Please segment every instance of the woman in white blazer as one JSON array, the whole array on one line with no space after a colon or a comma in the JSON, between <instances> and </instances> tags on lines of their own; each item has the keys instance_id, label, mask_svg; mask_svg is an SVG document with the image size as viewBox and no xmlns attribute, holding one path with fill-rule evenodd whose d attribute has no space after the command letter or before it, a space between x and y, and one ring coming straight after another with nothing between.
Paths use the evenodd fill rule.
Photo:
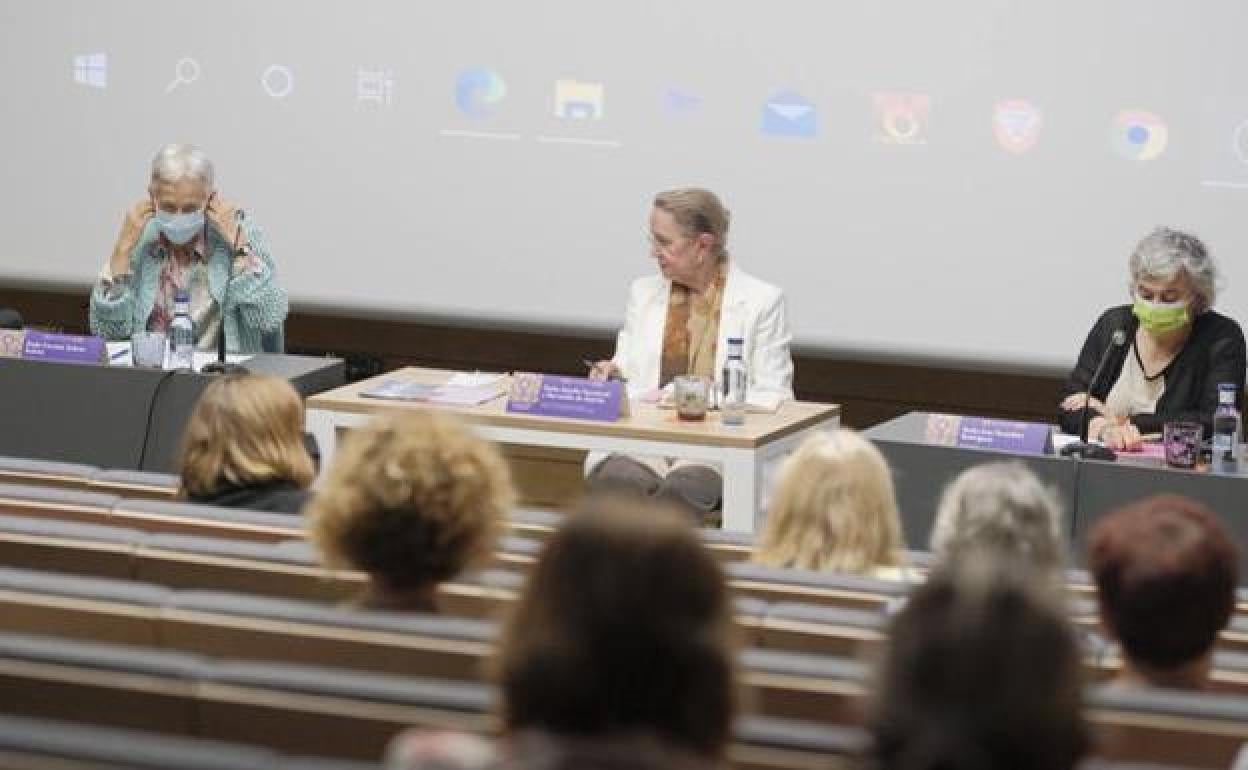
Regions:
<instances>
[{"instance_id":1,"label":"woman in white blazer","mask_svg":"<svg viewBox=\"0 0 1248 770\"><path fill-rule=\"evenodd\" d=\"M691 374L715 378L724 365L728 337L743 336L750 402L773 404L793 397L789 330L783 291L746 273L730 260L726 245L730 216L720 201L711 191L687 187L656 195L650 217L651 252L661 273L637 279L631 286L624 322L612 360L596 362L589 376L598 378L623 377L634 395L666 386L676 375ZM604 457L591 457L590 491L628 491L681 504L700 514L719 508L723 480L714 468L670 458L633 457L614 454Z\"/></svg>"}]
</instances>

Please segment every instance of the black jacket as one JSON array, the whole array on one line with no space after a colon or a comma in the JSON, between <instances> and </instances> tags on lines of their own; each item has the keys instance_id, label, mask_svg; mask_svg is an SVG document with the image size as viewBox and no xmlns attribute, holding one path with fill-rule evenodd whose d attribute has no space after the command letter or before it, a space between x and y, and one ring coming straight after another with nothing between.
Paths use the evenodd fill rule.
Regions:
<instances>
[{"instance_id":1,"label":"black jacket","mask_svg":"<svg viewBox=\"0 0 1248 770\"><path fill-rule=\"evenodd\" d=\"M1143 433L1159 433L1165 422L1179 420L1203 423L1206 437L1211 435L1212 416L1218 405L1218 384L1233 383L1237 386L1237 406L1241 409L1246 370L1245 338L1238 322L1213 311L1208 311L1196 317L1188 342L1164 371L1165 389L1157 403L1155 413L1134 415L1130 421ZM1062 396L1087 391L1094 397L1103 401L1118 378L1133 344L1138 325L1130 304L1112 308L1103 313L1089 333L1075 367L1069 375ZM1089 380L1106 349L1111 346L1114 331L1119 329L1126 333L1126 343L1112 353L1098 380L1089 387ZM1064 432L1079 434L1081 411L1070 412L1059 408L1059 423Z\"/></svg>"},{"instance_id":2,"label":"black jacket","mask_svg":"<svg viewBox=\"0 0 1248 770\"><path fill-rule=\"evenodd\" d=\"M309 497L309 492L288 481L278 481L265 484L243 487L225 487L210 495L190 498L191 502L223 507L282 513L300 513Z\"/></svg>"}]
</instances>

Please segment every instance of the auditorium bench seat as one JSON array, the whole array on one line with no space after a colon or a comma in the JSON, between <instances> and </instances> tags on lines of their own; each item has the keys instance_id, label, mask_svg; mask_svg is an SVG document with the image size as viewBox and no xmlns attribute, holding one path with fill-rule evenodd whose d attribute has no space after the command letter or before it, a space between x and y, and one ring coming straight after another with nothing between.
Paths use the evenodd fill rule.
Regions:
<instances>
[{"instance_id":1,"label":"auditorium bench seat","mask_svg":"<svg viewBox=\"0 0 1248 770\"><path fill-rule=\"evenodd\" d=\"M31 770L160 770L340 770L381 770L380 764L282 755L270 750L240 744L172 736L147 731L106 728L60 721L39 720L0 715L0 768Z\"/></svg>"},{"instance_id":2,"label":"auditorium bench seat","mask_svg":"<svg viewBox=\"0 0 1248 770\"><path fill-rule=\"evenodd\" d=\"M197 656L95 643L70 642L53 638L0 634L0 695L16 714L118 727L134 727L136 721L157 732L255 744L283 752L374 760L397 731L409 726L491 733L499 726L491 713L493 690L483 685L296 665L212 660ZM785 720L742 718L729 753L736 767L752 770L842 767L841 761L828 751L846 751L860 744L859 732L789 724ZM821 729L833 737L820 741L814 736Z\"/></svg>"},{"instance_id":3,"label":"auditorium bench seat","mask_svg":"<svg viewBox=\"0 0 1248 770\"><path fill-rule=\"evenodd\" d=\"M89 491L97 491L110 493L133 499L173 500L180 485L180 477L171 474L132 470L100 470L87 478L86 486Z\"/></svg>"},{"instance_id":4,"label":"auditorium bench seat","mask_svg":"<svg viewBox=\"0 0 1248 770\"><path fill-rule=\"evenodd\" d=\"M99 468L90 465L4 456L0 456L0 484L24 484L75 489L84 487L92 476L100 472Z\"/></svg>"}]
</instances>

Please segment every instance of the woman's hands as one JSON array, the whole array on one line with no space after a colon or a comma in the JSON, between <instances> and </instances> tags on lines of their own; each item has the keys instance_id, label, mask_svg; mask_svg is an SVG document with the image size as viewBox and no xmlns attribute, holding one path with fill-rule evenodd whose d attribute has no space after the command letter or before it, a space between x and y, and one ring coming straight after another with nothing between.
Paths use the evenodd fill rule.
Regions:
<instances>
[{"instance_id":1,"label":"woman's hands","mask_svg":"<svg viewBox=\"0 0 1248 770\"><path fill-rule=\"evenodd\" d=\"M1105 446L1118 451L1131 451L1138 450L1143 442L1142 435L1139 430L1134 424L1125 421L1120 423L1116 422L1105 426L1100 433L1100 440Z\"/></svg>"},{"instance_id":2,"label":"woman's hands","mask_svg":"<svg viewBox=\"0 0 1248 770\"><path fill-rule=\"evenodd\" d=\"M1094 441L1098 440L1108 448L1118 451L1131 451L1138 450L1143 442L1142 434L1137 427L1125 418L1114 418L1099 416L1092 419L1089 423L1088 438Z\"/></svg>"},{"instance_id":3,"label":"woman's hands","mask_svg":"<svg viewBox=\"0 0 1248 770\"><path fill-rule=\"evenodd\" d=\"M1105 410L1104 404L1101 400L1094 398L1090 398L1088 392L1081 392L1072 394L1064 399L1061 403L1061 407L1067 411L1077 411L1083 409L1086 403L1090 409L1099 414L1103 414Z\"/></svg>"},{"instance_id":4,"label":"woman's hands","mask_svg":"<svg viewBox=\"0 0 1248 770\"><path fill-rule=\"evenodd\" d=\"M596 362L592 365L588 374L589 379L603 381L611 379L619 379L622 375L620 369L613 361L607 360L602 360Z\"/></svg>"},{"instance_id":5,"label":"woman's hands","mask_svg":"<svg viewBox=\"0 0 1248 770\"><path fill-rule=\"evenodd\" d=\"M236 214L239 210L236 206L225 199L219 193L215 193L209 198L206 208L205 215L219 233L232 246L239 223L236 219ZM245 232L239 246L246 245Z\"/></svg>"},{"instance_id":6,"label":"woman's hands","mask_svg":"<svg viewBox=\"0 0 1248 770\"><path fill-rule=\"evenodd\" d=\"M150 197L145 197L136 203L127 211L110 260L110 272L113 277L130 273L130 255L138 243L144 229L155 213L155 207Z\"/></svg>"}]
</instances>

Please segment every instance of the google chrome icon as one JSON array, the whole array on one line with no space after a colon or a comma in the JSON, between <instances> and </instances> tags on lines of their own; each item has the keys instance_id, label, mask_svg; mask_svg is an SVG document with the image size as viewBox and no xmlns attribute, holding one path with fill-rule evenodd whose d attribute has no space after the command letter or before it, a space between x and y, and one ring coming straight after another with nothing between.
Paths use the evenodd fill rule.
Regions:
<instances>
[{"instance_id":1,"label":"google chrome icon","mask_svg":"<svg viewBox=\"0 0 1248 770\"><path fill-rule=\"evenodd\" d=\"M476 118L486 118L495 106L503 99L506 93L506 85L502 78L493 70L473 68L461 72L457 78L455 90L455 101L460 112L469 117Z\"/></svg>"},{"instance_id":2,"label":"google chrome icon","mask_svg":"<svg viewBox=\"0 0 1248 770\"><path fill-rule=\"evenodd\" d=\"M1129 160L1146 161L1152 160L1163 154L1168 142L1168 129L1163 120L1153 113L1140 110L1125 110L1115 115L1112 133L1112 144L1116 153Z\"/></svg>"}]
</instances>

